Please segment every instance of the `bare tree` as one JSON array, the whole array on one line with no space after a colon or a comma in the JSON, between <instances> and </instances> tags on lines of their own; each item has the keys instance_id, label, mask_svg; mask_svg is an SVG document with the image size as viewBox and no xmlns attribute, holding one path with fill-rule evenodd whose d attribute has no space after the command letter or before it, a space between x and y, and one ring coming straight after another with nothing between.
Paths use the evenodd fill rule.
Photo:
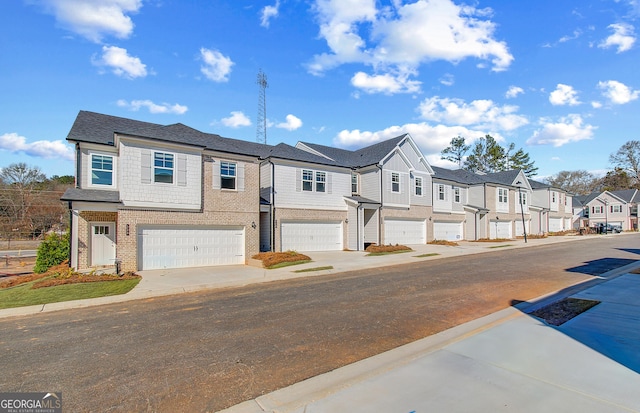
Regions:
<instances>
[{"instance_id":1,"label":"bare tree","mask_svg":"<svg viewBox=\"0 0 640 413\"><path fill-rule=\"evenodd\" d=\"M627 173L637 184L640 179L640 140L633 140L627 142L618 149L618 151L610 155L609 161L614 167L619 168L627 172Z\"/></svg>"},{"instance_id":2,"label":"bare tree","mask_svg":"<svg viewBox=\"0 0 640 413\"><path fill-rule=\"evenodd\" d=\"M544 182L554 187L562 189L577 195L585 195L589 194L597 189L599 184L599 181L597 177L591 173L585 170L578 170L574 171L561 171L554 175L544 179Z\"/></svg>"}]
</instances>

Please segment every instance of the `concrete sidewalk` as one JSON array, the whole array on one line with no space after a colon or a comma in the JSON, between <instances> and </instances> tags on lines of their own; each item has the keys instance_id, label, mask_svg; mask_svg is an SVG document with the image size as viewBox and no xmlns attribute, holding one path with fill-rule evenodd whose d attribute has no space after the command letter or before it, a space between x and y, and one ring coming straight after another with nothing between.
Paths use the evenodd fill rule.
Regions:
<instances>
[{"instance_id":1,"label":"concrete sidewalk","mask_svg":"<svg viewBox=\"0 0 640 413\"><path fill-rule=\"evenodd\" d=\"M640 412L640 406L640 278L640 274L627 273L639 264L609 272L593 282L591 287L572 294L561 292L534 303L524 303L382 354L350 365L227 409L225 413L294 412L298 413L329 412L417 413L422 412L485 412L502 411L525 412ZM526 313L567 296L602 301L598 305L558 327L551 326Z\"/></svg>"},{"instance_id":2,"label":"concrete sidewalk","mask_svg":"<svg viewBox=\"0 0 640 413\"><path fill-rule=\"evenodd\" d=\"M428 260L490 252L505 249L523 248L563 242L570 242L590 239L590 236L556 236L540 239L529 239L527 244L521 239L504 242L475 242L461 241L458 246L424 245L411 245L413 252L378 256L367 256L367 253L359 251L336 251L307 253L313 259L310 263L270 270L246 265L139 271L142 279L134 289L126 294L93 299L79 300L0 310L0 318L27 315L67 309L80 308L183 293L230 287L237 287L251 284L306 277L310 277L348 271L410 263ZM298 271L331 266L331 269L297 272ZM608 236L627 236L627 234L605 235Z\"/></svg>"}]
</instances>

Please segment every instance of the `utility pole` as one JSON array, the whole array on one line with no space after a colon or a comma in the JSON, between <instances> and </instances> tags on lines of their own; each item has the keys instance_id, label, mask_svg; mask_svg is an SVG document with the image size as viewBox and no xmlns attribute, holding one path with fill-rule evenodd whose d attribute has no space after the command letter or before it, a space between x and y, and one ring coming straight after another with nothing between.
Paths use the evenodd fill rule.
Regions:
<instances>
[{"instance_id":1,"label":"utility pole","mask_svg":"<svg viewBox=\"0 0 640 413\"><path fill-rule=\"evenodd\" d=\"M267 129L266 106L266 93L265 91L268 86L267 77L260 68L257 77L257 83L259 87L258 102L257 128L256 135L256 141L259 143L267 144Z\"/></svg>"}]
</instances>

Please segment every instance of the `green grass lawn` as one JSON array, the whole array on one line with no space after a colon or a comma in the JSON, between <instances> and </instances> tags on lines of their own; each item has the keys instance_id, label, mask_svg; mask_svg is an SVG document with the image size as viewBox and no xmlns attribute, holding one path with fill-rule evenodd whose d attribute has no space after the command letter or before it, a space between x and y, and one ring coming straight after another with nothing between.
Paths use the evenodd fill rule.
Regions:
<instances>
[{"instance_id":1,"label":"green grass lawn","mask_svg":"<svg viewBox=\"0 0 640 413\"><path fill-rule=\"evenodd\" d=\"M23 284L13 287L0 290L0 309L37 305L75 300L101 297L115 295L124 294L130 291L139 283L140 279L131 279L129 280L123 280L79 283L62 285L53 287L47 287L35 289L31 289L33 282Z\"/></svg>"}]
</instances>

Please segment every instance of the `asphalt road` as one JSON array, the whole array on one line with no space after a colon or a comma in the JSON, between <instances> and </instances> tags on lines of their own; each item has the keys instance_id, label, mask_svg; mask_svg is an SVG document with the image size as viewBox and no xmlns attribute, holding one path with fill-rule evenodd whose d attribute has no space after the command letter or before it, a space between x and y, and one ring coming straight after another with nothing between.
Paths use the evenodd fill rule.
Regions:
<instances>
[{"instance_id":1,"label":"asphalt road","mask_svg":"<svg viewBox=\"0 0 640 413\"><path fill-rule=\"evenodd\" d=\"M521 249L503 250L472 256L442 259L397 266L207 292L182 295L0 320L0 391L62 391L64 411L125 412L151 411L168 412L186 411L201 412L218 410L385 351L507 307L514 301L528 300L566 287L639 259L640 236L632 235L588 240Z\"/></svg>"}]
</instances>

